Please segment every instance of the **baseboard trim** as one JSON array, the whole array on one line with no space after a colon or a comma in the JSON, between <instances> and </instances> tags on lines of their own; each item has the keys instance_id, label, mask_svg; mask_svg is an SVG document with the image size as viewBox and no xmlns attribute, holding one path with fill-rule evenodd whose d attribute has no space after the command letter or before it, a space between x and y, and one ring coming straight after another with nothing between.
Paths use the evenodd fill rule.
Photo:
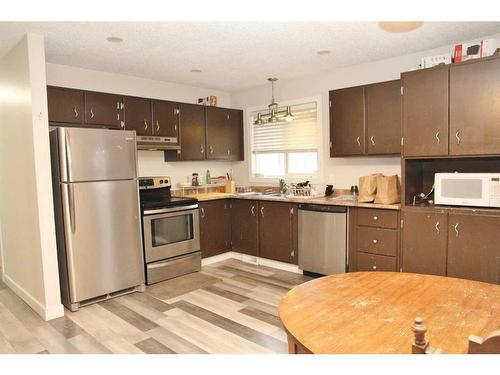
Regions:
<instances>
[{"instance_id":1,"label":"baseboard trim","mask_svg":"<svg viewBox=\"0 0 500 375\"><path fill-rule=\"evenodd\" d=\"M23 288L13 280L6 274L4 272L3 277L4 283L11 289L21 298L37 313L46 321L64 316L64 308L62 304L51 306L45 306L37 300Z\"/></svg>"},{"instance_id":2,"label":"baseboard trim","mask_svg":"<svg viewBox=\"0 0 500 375\"><path fill-rule=\"evenodd\" d=\"M202 259L202 266L208 265L229 259L235 259L247 263L269 267L299 274L303 274L303 271L296 265L282 262L259 257L231 251L225 253Z\"/></svg>"}]
</instances>

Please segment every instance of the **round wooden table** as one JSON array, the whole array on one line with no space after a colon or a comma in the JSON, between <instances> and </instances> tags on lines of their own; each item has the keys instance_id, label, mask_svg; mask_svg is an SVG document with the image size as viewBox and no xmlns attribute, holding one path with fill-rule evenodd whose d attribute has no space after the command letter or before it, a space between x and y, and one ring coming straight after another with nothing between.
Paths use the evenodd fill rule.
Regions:
<instances>
[{"instance_id":1,"label":"round wooden table","mask_svg":"<svg viewBox=\"0 0 500 375\"><path fill-rule=\"evenodd\" d=\"M356 272L322 277L297 286L286 294L279 307L279 315L287 333L290 353L411 353L414 336L411 327L416 317L422 317L428 329L426 337L432 347L440 350L444 353L467 353L469 335L486 336L500 327L500 286L492 284L460 279L428 275L390 272Z\"/></svg>"}]
</instances>

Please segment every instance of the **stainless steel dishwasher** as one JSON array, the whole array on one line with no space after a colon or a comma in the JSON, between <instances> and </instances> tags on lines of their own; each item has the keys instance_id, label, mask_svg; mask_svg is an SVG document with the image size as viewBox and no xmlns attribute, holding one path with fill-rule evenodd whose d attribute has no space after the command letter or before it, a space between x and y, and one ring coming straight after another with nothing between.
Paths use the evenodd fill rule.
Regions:
<instances>
[{"instance_id":1,"label":"stainless steel dishwasher","mask_svg":"<svg viewBox=\"0 0 500 375\"><path fill-rule=\"evenodd\" d=\"M299 204L298 217L298 234L299 268L305 271L326 275L344 273L346 272L347 252L347 208L339 206L330 206L310 204Z\"/></svg>"}]
</instances>

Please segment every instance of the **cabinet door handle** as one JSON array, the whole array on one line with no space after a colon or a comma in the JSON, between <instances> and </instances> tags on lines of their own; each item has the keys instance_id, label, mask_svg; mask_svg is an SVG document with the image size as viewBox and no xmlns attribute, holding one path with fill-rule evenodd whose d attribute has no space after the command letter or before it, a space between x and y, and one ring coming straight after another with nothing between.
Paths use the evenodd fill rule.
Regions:
<instances>
[{"instance_id":1,"label":"cabinet door handle","mask_svg":"<svg viewBox=\"0 0 500 375\"><path fill-rule=\"evenodd\" d=\"M119 111L120 107L120 102L117 102L117 108Z\"/></svg>"},{"instance_id":2,"label":"cabinet door handle","mask_svg":"<svg viewBox=\"0 0 500 375\"><path fill-rule=\"evenodd\" d=\"M373 220L376 221L378 220L378 216L373 216Z\"/></svg>"},{"instance_id":3,"label":"cabinet door handle","mask_svg":"<svg viewBox=\"0 0 500 375\"><path fill-rule=\"evenodd\" d=\"M74 106L73 109L75 116L75 118L77 118L79 114L76 106Z\"/></svg>"},{"instance_id":4,"label":"cabinet door handle","mask_svg":"<svg viewBox=\"0 0 500 375\"><path fill-rule=\"evenodd\" d=\"M331 140L329 143L329 148L332 149L333 147L333 143Z\"/></svg>"},{"instance_id":5,"label":"cabinet door handle","mask_svg":"<svg viewBox=\"0 0 500 375\"><path fill-rule=\"evenodd\" d=\"M148 128L147 120L145 118L144 120L144 130L147 130Z\"/></svg>"},{"instance_id":6,"label":"cabinet door handle","mask_svg":"<svg viewBox=\"0 0 500 375\"><path fill-rule=\"evenodd\" d=\"M177 124L175 124L174 127L175 132L177 132Z\"/></svg>"},{"instance_id":7,"label":"cabinet door handle","mask_svg":"<svg viewBox=\"0 0 500 375\"><path fill-rule=\"evenodd\" d=\"M440 223L438 220L435 225L435 228L438 235L440 234L440 229L439 225L440 227Z\"/></svg>"},{"instance_id":8,"label":"cabinet door handle","mask_svg":"<svg viewBox=\"0 0 500 375\"><path fill-rule=\"evenodd\" d=\"M122 121L120 122L120 126L123 130L125 126L124 121Z\"/></svg>"},{"instance_id":9,"label":"cabinet door handle","mask_svg":"<svg viewBox=\"0 0 500 375\"><path fill-rule=\"evenodd\" d=\"M459 223L456 223L454 227L455 232L456 234L456 238L460 237L459 236L459 232L458 227L459 227Z\"/></svg>"},{"instance_id":10,"label":"cabinet door handle","mask_svg":"<svg viewBox=\"0 0 500 375\"><path fill-rule=\"evenodd\" d=\"M92 106L90 109L90 117L91 119L94 118L94 114Z\"/></svg>"},{"instance_id":11,"label":"cabinet door handle","mask_svg":"<svg viewBox=\"0 0 500 375\"><path fill-rule=\"evenodd\" d=\"M455 136L457 140L457 144L460 144L461 140L460 135L460 131L457 131L455 135Z\"/></svg>"},{"instance_id":12,"label":"cabinet door handle","mask_svg":"<svg viewBox=\"0 0 500 375\"><path fill-rule=\"evenodd\" d=\"M435 135L435 137L437 141L438 144L440 144L440 140L439 135L440 135L440 131L437 131Z\"/></svg>"},{"instance_id":13,"label":"cabinet door handle","mask_svg":"<svg viewBox=\"0 0 500 375\"><path fill-rule=\"evenodd\" d=\"M230 149L228 149L227 152L228 156L232 155L231 154Z\"/></svg>"},{"instance_id":14,"label":"cabinet door handle","mask_svg":"<svg viewBox=\"0 0 500 375\"><path fill-rule=\"evenodd\" d=\"M120 115L121 114L117 113L117 121L120 121Z\"/></svg>"},{"instance_id":15,"label":"cabinet door handle","mask_svg":"<svg viewBox=\"0 0 500 375\"><path fill-rule=\"evenodd\" d=\"M213 147L211 144L209 147L210 154L213 154Z\"/></svg>"},{"instance_id":16,"label":"cabinet door handle","mask_svg":"<svg viewBox=\"0 0 500 375\"><path fill-rule=\"evenodd\" d=\"M204 147L201 143L200 148L201 155L202 154L204 154Z\"/></svg>"},{"instance_id":17,"label":"cabinet door handle","mask_svg":"<svg viewBox=\"0 0 500 375\"><path fill-rule=\"evenodd\" d=\"M203 207L200 208L201 212L201 218L205 218L205 212Z\"/></svg>"},{"instance_id":18,"label":"cabinet door handle","mask_svg":"<svg viewBox=\"0 0 500 375\"><path fill-rule=\"evenodd\" d=\"M374 137L375 136L371 136L370 139L372 146L375 146Z\"/></svg>"},{"instance_id":19,"label":"cabinet door handle","mask_svg":"<svg viewBox=\"0 0 500 375\"><path fill-rule=\"evenodd\" d=\"M159 132L160 128L159 122L160 121L156 120L156 131Z\"/></svg>"},{"instance_id":20,"label":"cabinet door handle","mask_svg":"<svg viewBox=\"0 0 500 375\"><path fill-rule=\"evenodd\" d=\"M262 206L260 210L262 218L263 216L264 218L264 206Z\"/></svg>"},{"instance_id":21,"label":"cabinet door handle","mask_svg":"<svg viewBox=\"0 0 500 375\"><path fill-rule=\"evenodd\" d=\"M360 140L360 136L359 135L356 139L356 141L359 147L361 146Z\"/></svg>"},{"instance_id":22,"label":"cabinet door handle","mask_svg":"<svg viewBox=\"0 0 500 375\"><path fill-rule=\"evenodd\" d=\"M252 216L256 217L255 216L255 205L253 205L251 206L251 210Z\"/></svg>"},{"instance_id":23,"label":"cabinet door handle","mask_svg":"<svg viewBox=\"0 0 500 375\"><path fill-rule=\"evenodd\" d=\"M373 239L372 243L373 241L373 244L377 244L378 242L378 240L377 239Z\"/></svg>"},{"instance_id":24,"label":"cabinet door handle","mask_svg":"<svg viewBox=\"0 0 500 375\"><path fill-rule=\"evenodd\" d=\"M372 267L373 270L376 270L377 268L376 264L375 266L374 264Z\"/></svg>"}]
</instances>

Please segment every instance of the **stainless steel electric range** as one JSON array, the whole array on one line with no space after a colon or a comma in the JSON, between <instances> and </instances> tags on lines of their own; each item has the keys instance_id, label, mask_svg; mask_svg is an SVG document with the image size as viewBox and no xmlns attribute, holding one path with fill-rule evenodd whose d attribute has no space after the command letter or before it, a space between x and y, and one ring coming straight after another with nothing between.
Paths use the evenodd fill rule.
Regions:
<instances>
[{"instance_id":1,"label":"stainless steel electric range","mask_svg":"<svg viewBox=\"0 0 500 375\"><path fill-rule=\"evenodd\" d=\"M171 197L171 177L149 177L147 178L139 178L139 187L142 216L142 226L146 279L148 285L200 270L201 266L201 258L199 232L199 222L198 203L197 199Z\"/></svg>"}]
</instances>

